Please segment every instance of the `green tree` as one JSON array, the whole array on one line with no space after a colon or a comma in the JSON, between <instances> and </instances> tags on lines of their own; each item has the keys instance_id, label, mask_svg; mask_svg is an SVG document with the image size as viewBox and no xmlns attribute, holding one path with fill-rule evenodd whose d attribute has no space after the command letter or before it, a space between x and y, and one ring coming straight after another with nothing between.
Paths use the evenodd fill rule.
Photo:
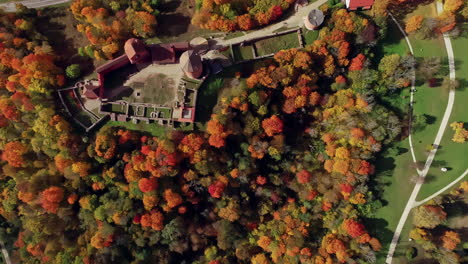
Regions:
<instances>
[{"instance_id":1,"label":"green tree","mask_svg":"<svg viewBox=\"0 0 468 264\"><path fill-rule=\"evenodd\" d=\"M440 206L430 205L426 205L418 207L414 210L414 224L418 227L428 228L431 229L441 224L446 218L446 213Z\"/></svg>"},{"instance_id":2,"label":"green tree","mask_svg":"<svg viewBox=\"0 0 468 264\"><path fill-rule=\"evenodd\" d=\"M81 69L79 64L71 64L73 65L69 65L66 69L66 76L71 79L77 79L81 74Z\"/></svg>"}]
</instances>

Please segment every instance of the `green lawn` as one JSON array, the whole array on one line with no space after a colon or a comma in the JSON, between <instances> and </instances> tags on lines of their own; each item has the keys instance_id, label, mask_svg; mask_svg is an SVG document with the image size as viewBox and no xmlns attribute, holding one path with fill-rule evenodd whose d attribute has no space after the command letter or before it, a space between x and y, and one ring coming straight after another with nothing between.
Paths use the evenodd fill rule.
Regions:
<instances>
[{"instance_id":1,"label":"green lawn","mask_svg":"<svg viewBox=\"0 0 468 264\"><path fill-rule=\"evenodd\" d=\"M377 255L377 263L384 263L388 248L399 220L415 184L411 182L411 178L416 172L412 165L412 160L407 137L404 140L394 143L389 147L390 151L384 151L375 163L376 172L370 184L379 187L375 192L383 202L383 207L379 209L373 217L366 220L366 226L371 234L375 236L381 241L383 248ZM409 51L407 44L397 26L390 19L388 27L388 35L377 49L376 55L374 59L376 63L385 55L395 54L406 55ZM404 118L408 110L409 97L409 89L405 89L397 94L393 94L386 98L382 98L383 103ZM398 247L396 255L400 253ZM402 234L402 239L407 239Z\"/></svg>"},{"instance_id":2,"label":"green lawn","mask_svg":"<svg viewBox=\"0 0 468 264\"><path fill-rule=\"evenodd\" d=\"M437 191L459 176L467 167L464 157L468 147L450 141L453 134L448 127L442 140L441 145L418 197L418 201L423 199ZM427 114L431 116L429 124L422 130L413 133L413 139L417 160L426 160L425 145L431 144L434 140L448 101L448 90L443 90L439 87L430 88L424 84L419 84L416 88L414 111L415 115ZM396 168L393 172L394 176L392 184L385 188L384 199L388 196L389 204L378 211L377 216L388 221L388 229L393 230L408 199L408 195L412 188L413 184L408 184L407 178L402 183L398 181L399 172L408 176L414 168L401 171L401 167L399 159L395 159ZM440 56L445 66L435 78L442 78L448 75L447 66L447 57L444 43L441 37L429 40L420 40L410 37L416 57ZM407 240L412 224L411 214L401 233L400 242L397 247L393 263L408 263L403 256L406 248L415 245ZM454 48L457 59L457 76L468 76L468 64L460 61L462 56L456 54L464 54L468 42L468 38L460 38L453 41ZM457 97L454 110L451 117L450 122L457 121L467 121L467 115L463 113L463 103L468 100L468 90L461 88L457 92ZM435 8L433 4L418 7L418 9L410 15L419 14L435 14ZM448 167L452 169L445 173L440 172L440 167ZM384 248L388 246L387 237L382 236ZM403 163L410 162L411 158L408 153L404 159ZM382 253L377 262L379 263L385 261ZM390 46L390 50L398 50L402 47ZM465 87L467 83L462 81Z\"/></svg>"},{"instance_id":3,"label":"green lawn","mask_svg":"<svg viewBox=\"0 0 468 264\"><path fill-rule=\"evenodd\" d=\"M384 189L377 192L381 197L384 206L377 211L374 217L366 221L366 226L371 234L379 238L383 246L382 251L378 255L378 259L377 263L382 263L387 253L389 244L392 238L395 229L408 200L414 185L410 180L411 176L417 172L411 167L412 163L411 155L409 149L408 140L406 139L396 143L391 147L397 151L391 154L385 153L375 162L376 170L375 181L378 186L383 186Z\"/></svg>"},{"instance_id":4,"label":"green lawn","mask_svg":"<svg viewBox=\"0 0 468 264\"><path fill-rule=\"evenodd\" d=\"M255 42L255 46L257 51L257 55L260 56L271 54L275 53L281 50L285 50L293 48L297 48L300 46L298 36L296 32L291 33L262 40Z\"/></svg>"},{"instance_id":5,"label":"green lawn","mask_svg":"<svg viewBox=\"0 0 468 264\"><path fill-rule=\"evenodd\" d=\"M441 122L448 100L448 90L444 90L439 87L430 87L426 83L417 83L414 101L415 101L413 114L416 116L425 115L429 116L429 122L422 130L413 132L413 142L417 161L425 161L427 157L426 151L426 147L433 143ZM420 40L410 35L410 41L413 47L414 53L416 58L431 57L440 57L442 62L442 68L438 75L434 77L441 79L448 74L447 68L448 62L446 50L442 37L438 36L437 38ZM436 16L435 2L427 5L421 5L413 12L406 17L408 18L416 14L422 14L426 16Z\"/></svg>"},{"instance_id":6,"label":"green lawn","mask_svg":"<svg viewBox=\"0 0 468 264\"><path fill-rule=\"evenodd\" d=\"M445 186L452 181L460 176L468 167L468 159L465 154L468 153L468 143L460 144L452 141L453 132L452 128L447 127L441 142L440 147L436 154L433 164L429 170L427 182L423 185L417 199L421 200L429 196ZM456 121L468 123L468 116L466 113L466 102L468 102L468 58L466 55L466 47L468 47L468 37L466 33L459 38L451 39L454 52L456 67L456 78L460 81L461 85L456 91L456 95L454 107L448 124ZM451 169L444 173L440 171L440 167L446 167ZM468 23L464 23L464 32L468 31Z\"/></svg>"},{"instance_id":7,"label":"green lawn","mask_svg":"<svg viewBox=\"0 0 468 264\"><path fill-rule=\"evenodd\" d=\"M232 47L234 55L234 61L238 62L239 61L249 60L254 58L252 47L251 45L245 46L236 45Z\"/></svg>"},{"instance_id":8,"label":"green lawn","mask_svg":"<svg viewBox=\"0 0 468 264\"><path fill-rule=\"evenodd\" d=\"M319 30L308 30L308 29L304 27L302 30L304 39L305 45L309 45L311 44L318 38L319 34Z\"/></svg>"}]
</instances>

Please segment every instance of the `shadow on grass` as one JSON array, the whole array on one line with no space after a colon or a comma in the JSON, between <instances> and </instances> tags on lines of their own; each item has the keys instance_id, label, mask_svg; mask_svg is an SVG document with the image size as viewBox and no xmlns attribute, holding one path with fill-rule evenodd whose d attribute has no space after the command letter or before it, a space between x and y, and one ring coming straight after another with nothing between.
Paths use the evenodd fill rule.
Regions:
<instances>
[{"instance_id":1,"label":"shadow on grass","mask_svg":"<svg viewBox=\"0 0 468 264\"><path fill-rule=\"evenodd\" d=\"M394 16L400 19L404 18L407 14L414 12L420 5L426 5L430 4L434 2L434 0L410 0L412 1L407 1L404 3L400 3L396 4L393 6L391 6L391 12L392 10Z\"/></svg>"},{"instance_id":2,"label":"shadow on grass","mask_svg":"<svg viewBox=\"0 0 468 264\"><path fill-rule=\"evenodd\" d=\"M444 209L449 217L451 218L453 217L464 216L468 215L468 204L462 201L455 201L457 202L449 203L445 203L444 205Z\"/></svg>"},{"instance_id":3,"label":"shadow on grass","mask_svg":"<svg viewBox=\"0 0 468 264\"><path fill-rule=\"evenodd\" d=\"M385 219L379 218L363 218L363 221L369 233L372 237L377 237L380 241L383 246L383 250L376 252L377 259L381 258L385 258L387 252L386 248L390 243L392 239L393 235L393 231L391 231L388 227L388 223Z\"/></svg>"},{"instance_id":4,"label":"shadow on grass","mask_svg":"<svg viewBox=\"0 0 468 264\"><path fill-rule=\"evenodd\" d=\"M382 196L386 187L391 185L393 171L396 167L395 163L395 159L392 157L378 157L375 163L375 169L376 167L375 175L378 175L378 177L371 177L368 183L369 189L373 192L377 199L381 200L383 206L386 206L388 203L388 201L382 199Z\"/></svg>"}]
</instances>

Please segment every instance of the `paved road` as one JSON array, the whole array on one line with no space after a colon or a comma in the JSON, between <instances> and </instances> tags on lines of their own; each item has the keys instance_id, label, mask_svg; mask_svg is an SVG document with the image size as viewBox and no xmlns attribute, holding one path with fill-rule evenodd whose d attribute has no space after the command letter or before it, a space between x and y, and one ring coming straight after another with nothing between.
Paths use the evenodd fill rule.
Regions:
<instances>
[{"instance_id":1,"label":"paved road","mask_svg":"<svg viewBox=\"0 0 468 264\"><path fill-rule=\"evenodd\" d=\"M449 184L432 195L428 197L421 201L415 202L414 201L413 208L421 205L427 202L441 194L463 179L468 173L468 169L466 169L465 172L456 179Z\"/></svg>"},{"instance_id":2,"label":"paved road","mask_svg":"<svg viewBox=\"0 0 468 264\"><path fill-rule=\"evenodd\" d=\"M2 254L6 263L7 264L12 264L11 260L9 256L9 254L5 247L3 242L1 241L0 240L1 252Z\"/></svg>"},{"instance_id":3,"label":"paved road","mask_svg":"<svg viewBox=\"0 0 468 264\"><path fill-rule=\"evenodd\" d=\"M55 5L69 2L72 0L25 0L21 1L13 1L6 3L4 3L0 4L0 8L2 8L6 11L8 12L12 12L16 11L16 3L20 3L28 7L29 8L41 8L53 5Z\"/></svg>"},{"instance_id":4,"label":"paved road","mask_svg":"<svg viewBox=\"0 0 468 264\"><path fill-rule=\"evenodd\" d=\"M416 72L415 67L414 65L412 70L413 72L411 80L410 105L409 130L409 134L408 138L409 140L410 150L412 157L414 163L418 163L417 162L413 145L412 136L412 119L413 111L414 97L416 78ZM389 13L389 14L391 18L395 23L399 29L403 34L405 38L405 40L410 50L410 52L414 57L414 52L413 47L406 33L403 29L399 23L391 13ZM420 171L419 168L415 168L417 169L419 175Z\"/></svg>"},{"instance_id":5,"label":"paved road","mask_svg":"<svg viewBox=\"0 0 468 264\"><path fill-rule=\"evenodd\" d=\"M316 9L323 4L327 2L327 0L319 0L302 8L301 8L294 14L286 20L281 21L275 24L270 25L266 27L246 34L242 36L226 40L222 39L216 39L218 44L225 46L236 43L242 42L242 41L261 37L272 34L277 30L284 27L291 28L298 27L302 27L303 23L303 18L307 16L311 10Z\"/></svg>"},{"instance_id":6,"label":"paved road","mask_svg":"<svg viewBox=\"0 0 468 264\"><path fill-rule=\"evenodd\" d=\"M419 181L416 184L408 201L396 229L390 245L386 260L386 264L391 264L396 247L402 230L411 210L414 206L415 201L424 181ZM455 89L451 88L449 92L449 98L447 106L440 126L433 144L434 146L439 146L443 135L445 131L448 124L449 120L453 107L455 99ZM448 56L449 61L450 79L454 81L456 76L455 71L455 65L453 51L450 39L448 35L444 34L443 36ZM424 179L426 177L438 148L435 147L429 154L425 164L424 169L420 173L420 178ZM437 9L439 13L443 13L443 6L441 2L437 2Z\"/></svg>"}]
</instances>

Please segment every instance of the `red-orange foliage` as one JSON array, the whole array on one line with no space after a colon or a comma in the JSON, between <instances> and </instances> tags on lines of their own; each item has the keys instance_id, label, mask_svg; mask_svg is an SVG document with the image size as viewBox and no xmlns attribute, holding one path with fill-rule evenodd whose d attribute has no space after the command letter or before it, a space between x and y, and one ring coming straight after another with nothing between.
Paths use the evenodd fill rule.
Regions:
<instances>
[{"instance_id":1,"label":"red-orange foliage","mask_svg":"<svg viewBox=\"0 0 468 264\"><path fill-rule=\"evenodd\" d=\"M305 170L302 170L296 174L298 182L302 184L308 183L310 180L312 176L313 175L309 172Z\"/></svg>"},{"instance_id":2,"label":"red-orange foliage","mask_svg":"<svg viewBox=\"0 0 468 264\"><path fill-rule=\"evenodd\" d=\"M157 210L152 210L151 213L147 213L141 216L140 222L143 227L150 227L155 230L160 231L164 228L164 217L162 213Z\"/></svg>"},{"instance_id":3,"label":"red-orange foliage","mask_svg":"<svg viewBox=\"0 0 468 264\"><path fill-rule=\"evenodd\" d=\"M78 195L76 194L72 194L68 196L67 201L69 204L74 204L78 199Z\"/></svg>"},{"instance_id":4,"label":"red-orange foliage","mask_svg":"<svg viewBox=\"0 0 468 264\"><path fill-rule=\"evenodd\" d=\"M26 111L30 111L34 110L34 105L32 104L29 96L22 92L18 92L17 90L11 97L12 101L13 101L17 108L19 108L24 107L22 108Z\"/></svg>"},{"instance_id":5,"label":"red-orange foliage","mask_svg":"<svg viewBox=\"0 0 468 264\"><path fill-rule=\"evenodd\" d=\"M346 78L342 75L340 75L335 78L335 82L340 84L345 83L346 83Z\"/></svg>"},{"instance_id":6,"label":"red-orange foliage","mask_svg":"<svg viewBox=\"0 0 468 264\"><path fill-rule=\"evenodd\" d=\"M282 109L283 112L289 114L294 113L296 110L295 99L293 98L287 98L284 103Z\"/></svg>"},{"instance_id":7,"label":"red-orange foliage","mask_svg":"<svg viewBox=\"0 0 468 264\"><path fill-rule=\"evenodd\" d=\"M144 193L153 191L157 189L158 187L157 177L151 177L149 178L143 178L139 180L138 185L139 189Z\"/></svg>"},{"instance_id":8,"label":"red-orange foliage","mask_svg":"<svg viewBox=\"0 0 468 264\"><path fill-rule=\"evenodd\" d=\"M19 121L21 115L14 103L11 99L7 98L1 98L0 101L0 110L3 116L5 116L7 119L15 121Z\"/></svg>"},{"instance_id":9,"label":"red-orange foliage","mask_svg":"<svg viewBox=\"0 0 468 264\"><path fill-rule=\"evenodd\" d=\"M217 148L221 148L221 147L225 146L225 138L223 136L214 134L209 137L209 144Z\"/></svg>"},{"instance_id":10,"label":"red-orange foliage","mask_svg":"<svg viewBox=\"0 0 468 264\"><path fill-rule=\"evenodd\" d=\"M364 61L365 63L366 58L363 54L359 54L354 58L353 58L349 67L350 72L351 71L355 71L362 70L364 66Z\"/></svg>"},{"instance_id":11,"label":"red-orange foliage","mask_svg":"<svg viewBox=\"0 0 468 264\"><path fill-rule=\"evenodd\" d=\"M351 129L350 133L353 138L359 139L363 138L365 134L364 130L363 130L360 128L355 128Z\"/></svg>"},{"instance_id":12,"label":"red-orange foliage","mask_svg":"<svg viewBox=\"0 0 468 264\"><path fill-rule=\"evenodd\" d=\"M246 31L251 29L255 26L255 22L251 15L249 14L245 14L237 17L237 22L240 29Z\"/></svg>"},{"instance_id":13,"label":"red-orange foliage","mask_svg":"<svg viewBox=\"0 0 468 264\"><path fill-rule=\"evenodd\" d=\"M225 187L226 187L224 183L220 181L216 181L209 186L208 190L210 194L213 198L221 198L221 196L224 191Z\"/></svg>"},{"instance_id":14,"label":"red-orange foliage","mask_svg":"<svg viewBox=\"0 0 468 264\"><path fill-rule=\"evenodd\" d=\"M382 247L381 243L380 242L377 238L371 238L371 241L370 239L369 243L374 251L380 251Z\"/></svg>"},{"instance_id":15,"label":"red-orange foliage","mask_svg":"<svg viewBox=\"0 0 468 264\"><path fill-rule=\"evenodd\" d=\"M345 184L340 184L340 188L341 192L347 193L351 193L353 190L353 186L347 183L343 183Z\"/></svg>"},{"instance_id":16,"label":"red-orange foliage","mask_svg":"<svg viewBox=\"0 0 468 264\"><path fill-rule=\"evenodd\" d=\"M257 176L256 181L257 184L262 185L266 184L267 182L267 181L266 177L261 176Z\"/></svg>"},{"instance_id":17,"label":"red-orange foliage","mask_svg":"<svg viewBox=\"0 0 468 264\"><path fill-rule=\"evenodd\" d=\"M210 134L209 143L212 146L219 148L225 145L225 138L227 137L227 133L224 130L224 126L216 119L216 115L213 115L209 122L207 124L207 133Z\"/></svg>"},{"instance_id":18,"label":"red-orange foliage","mask_svg":"<svg viewBox=\"0 0 468 264\"><path fill-rule=\"evenodd\" d=\"M451 251L454 250L461 241L458 233L457 233L453 231L446 231L442 237L443 247Z\"/></svg>"},{"instance_id":19,"label":"red-orange foliage","mask_svg":"<svg viewBox=\"0 0 468 264\"><path fill-rule=\"evenodd\" d=\"M58 209L59 205L59 204L62 200L64 196L64 192L62 188L54 186L48 188L42 192L40 198L41 206L47 211L52 213L56 213Z\"/></svg>"},{"instance_id":20,"label":"red-orange foliage","mask_svg":"<svg viewBox=\"0 0 468 264\"><path fill-rule=\"evenodd\" d=\"M271 137L272 136L276 134L281 133L283 130L283 121L275 115L273 115L273 116L262 121L262 126L265 131L266 134Z\"/></svg>"},{"instance_id":21,"label":"red-orange foliage","mask_svg":"<svg viewBox=\"0 0 468 264\"><path fill-rule=\"evenodd\" d=\"M183 202L182 197L177 193L173 191L171 190L173 189L166 189L164 193L164 197L166 201L169 208L173 208L179 205Z\"/></svg>"},{"instance_id":22,"label":"red-orange foliage","mask_svg":"<svg viewBox=\"0 0 468 264\"><path fill-rule=\"evenodd\" d=\"M351 237L356 238L362 235L367 232L366 231L365 228L363 224L353 219L348 219L343 222L343 228Z\"/></svg>"},{"instance_id":23,"label":"red-orange foliage","mask_svg":"<svg viewBox=\"0 0 468 264\"><path fill-rule=\"evenodd\" d=\"M92 246L98 249L109 247L111 245L112 245L113 240L113 236L112 234L107 236L102 233L102 232L99 231L95 233L95 235L91 238L91 242L90 240Z\"/></svg>"},{"instance_id":24,"label":"red-orange foliage","mask_svg":"<svg viewBox=\"0 0 468 264\"><path fill-rule=\"evenodd\" d=\"M345 175L348 172L349 168L349 162L346 160L335 160L334 164L333 165L333 171L338 172Z\"/></svg>"},{"instance_id":25,"label":"red-orange foliage","mask_svg":"<svg viewBox=\"0 0 468 264\"><path fill-rule=\"evenodd\" d=\"M25 162L23 155L27 153L28 149L26 145L18 141L14 141L6 144L3 151L2 155L2 159L8 162L11 166L16 167L20 167L24 166Z\"/></svg>"}]
</instances>

